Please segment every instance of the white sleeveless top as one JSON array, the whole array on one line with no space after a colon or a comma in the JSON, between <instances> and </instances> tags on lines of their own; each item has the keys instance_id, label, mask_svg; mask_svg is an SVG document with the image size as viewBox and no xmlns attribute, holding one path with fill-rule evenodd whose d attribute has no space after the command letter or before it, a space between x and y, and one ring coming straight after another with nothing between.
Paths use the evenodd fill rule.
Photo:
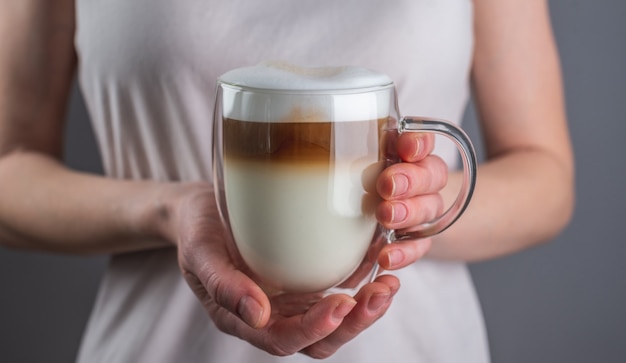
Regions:
<instances>
[{"instance_id":1,"label":"white sleeveless top","mask_svg":"<svg viewBox=\"0 0 626 363\"><path fill-rule=\"evenodd\" d=\"M424 115L460 122L469 94L468 82L472 48L472 9L471 0L266 0L252 1L182 0L117 0L99 1L77 0L77 46L79 57L79 81L90 113L107 175L114 178L172 180L210 180L212 115L216 78L227 70L268 60L283 60L302 65L359 65L387 73L397 84L401 113L408 115ZM113 256L106 272L77 359L86 363L109 362L303 362L312 360L300 354L285 358L272 357L247 343L218 331L179 273L174 248ZM386 316L338 351L328 362L485 362L489 361L485 330L478 301L465 264L423 260L396 273L403 284ZM453 165L456 153L450 144L437 151Z\"/></svg>"}]
</instances>

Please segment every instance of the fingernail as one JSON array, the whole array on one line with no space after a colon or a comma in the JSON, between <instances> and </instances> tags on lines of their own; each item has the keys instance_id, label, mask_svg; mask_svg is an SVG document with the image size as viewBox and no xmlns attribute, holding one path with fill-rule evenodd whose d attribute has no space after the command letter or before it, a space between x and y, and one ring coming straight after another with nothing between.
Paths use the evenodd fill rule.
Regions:
<instances>
[{"instance_id":1,"label":"fingernail","mask_svg":"<svg viewBox=\"0 0 626 363\"><path fill-rule=\"evenodd\" d=\"M418 157L420 153L422 146L422 142L423 142L421 137L417 139L416 144L415 151L413 155L413 160L416 160Z\"/></svg>"},{"instance_id":2,"label":"fingernail","mask_svg":"<svg viewBox=\"0 0 626 363\"><path fill-rule=\"evenodd\" d=\"M370 297L367 307L370 312L375 313L379 311L389 300L391 296L390 294L375 294Z\"/></svg>"},{"instance_id":3,"label":"fingernail","mask_svg":"<svg viewBox=\"0 0 626 363\"><path fill-rule=\"evenodd\" d=\"M401 195L407 192L408 190L409 182L408 177L404 174L393 174L392 179L393 185L392 196L396 196Z\"/></svg>"},{"instance_id":4,"label":"fingernail","mask_svg":"<svg viewBox=\"0 0 626 363\"><path fill-rule=\"evenodd\" d=\"M249 296L245 296L240 299L237 309L237 313L244 322L254 328L258 327L261 319L263 315L263 307L253 298Z\"/></svg>"},{"instance_id":5,"label":"fingernail","mask_svg":"<svg viewBox=\"0 0 626 363\"><path fill-rule=\"evenodd\" d=\"M401 265L404 260L404 253L399 249L393 249L387 253L387 257L389 268L392 268L396 266Z\"/></svg>"},{"instance_id":6,"label":"fingernail","mask_svg":"<svg viewBox=\"0 0 626 363\"><path fill-rule=\"evenodd\" d=\"M391 221L394 223L398 223L402 222L406 219L408 215L408 211L406 207L403 203L394 203L392 206L392 216Z\"/></svg>"},{"instance_id":7,"label":"fingernail","mask_svg":"<svg viewBox=\"0 0 626 363\"><path fill-rule=\"evenodd\" d=\"M353 300L348 300L338 304L334 311L332 313L332 318L337 321L339 322L343 320L352 310L356 304L356 301L352 299Z\"/></svg>"}]
</instances>

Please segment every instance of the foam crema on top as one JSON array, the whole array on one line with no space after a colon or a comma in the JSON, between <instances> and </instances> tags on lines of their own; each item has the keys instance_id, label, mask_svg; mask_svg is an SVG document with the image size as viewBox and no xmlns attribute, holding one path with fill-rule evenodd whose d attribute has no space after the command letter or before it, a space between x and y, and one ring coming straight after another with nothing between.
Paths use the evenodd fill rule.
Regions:
<instances>
[{"instance_id":1,"label":"foam crema on top","mask_svg":"<svg viewBox=\"0 0 626 363\"><path fill-rule=\"evenodd\" d=\"M387 75L364 68L351 66L333 67L303 67L282 62L267 62L254 66L235 69L222 75L219 79L222 90L222 110L224 117L244 121L269 122L333 122L370 120L383 118L389 115L393 90L393 83Z\"/></svg>"},{"instance_id":2,"label":"foam crema on top","mask_svg":"<svg viewBox=\"0 0 626 363\"><path fill-rule=\"evenodd\" d=\"M393 83L387 75L366 68L351 66L329 67L305 67L279 61L271 61L248 67L238 68L225 73L220 77L220 81L233 85L252 88L288 91L316 91L325 90L334 91L383 86Z\"/></svg>"}]
</instances>

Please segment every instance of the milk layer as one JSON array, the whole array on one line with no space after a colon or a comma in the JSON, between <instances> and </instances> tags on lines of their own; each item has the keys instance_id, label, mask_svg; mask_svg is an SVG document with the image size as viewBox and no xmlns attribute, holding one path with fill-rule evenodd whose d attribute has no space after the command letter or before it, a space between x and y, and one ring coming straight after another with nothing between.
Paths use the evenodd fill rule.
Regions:
<instances>
[{"instance_id":1,"label":"milk layer","mask_svg":"<svg viewBox=\"0 0 626 363\"><path fill-rule=\"evenodd\" d=\"M268 284L280 290L295 292L310 292L323 290L336 285L348 277L357 268L364 257L372 239L377 223L372 211L364 211L363 200L367 197L362 187L364 170L372 166L372 162L359 165L328 167L330 166L264 165L248 162L225 160L224 167L225 192L230 223L238 249L248 266Z\"/></svg>"}]
</instances>

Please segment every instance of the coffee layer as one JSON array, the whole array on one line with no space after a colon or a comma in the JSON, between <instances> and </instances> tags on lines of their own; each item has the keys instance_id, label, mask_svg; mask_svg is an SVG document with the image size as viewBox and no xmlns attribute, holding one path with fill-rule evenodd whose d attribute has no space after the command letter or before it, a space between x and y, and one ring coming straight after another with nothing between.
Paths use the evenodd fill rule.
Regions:
<instances>
[{"instance_id":1,"label":"coffee layer","mask_svg":"<svg viewBox=\"0 0 626 363\"><path fill-rule=\"evenodd\" d=\"M224 150L225 158L275 163L326 163L342 159L349 160L369 155L377 158L380 152L380 139L387 119L349 122L288 122L280 123L252 122L228 119L224 121Z\"/></svg>"}]
</instances>

